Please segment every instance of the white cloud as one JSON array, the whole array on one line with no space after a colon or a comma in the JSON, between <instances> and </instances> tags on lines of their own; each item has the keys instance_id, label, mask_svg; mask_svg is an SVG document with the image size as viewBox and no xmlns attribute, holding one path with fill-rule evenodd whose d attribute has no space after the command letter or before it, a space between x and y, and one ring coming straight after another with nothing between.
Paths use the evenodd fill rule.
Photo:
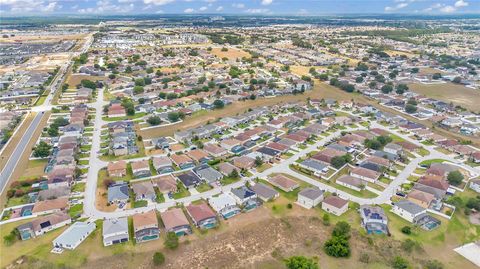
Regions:
<instances>
[{"instance_id":1,"label":"white cloud","mask_svg":"<svg viewBox=\"0 0 480 269\"><path fill-rule=\"evenodd\" d=\"M242 3L234 3L233 2L232 7L236 8L241 9L245 8L245 5Z\"/></svg>"},{"instance_id":2,"label":"white cloud","mask_svg":"<svg viewBox=\"0 0 480 269\"><path fill-rule=\"evenodd\" d=\"M168 4L173 2L176 0L143 0L144 4L151 4L159 6Z\"/></svg>"},{"instance_id":3,"label":"white cloud","mask_svg":"<svg viewBox=\"0 0 480 269\"><path fill-rule=\"evenodd\" d=\"M451 13L456 11L456 8L452 6L448 5L446 6L445 6L441 8L440 9L441 12L447 13Z\"/></svg>"},{"instance_id":4,"label":"white cloud","mask_svg":"<svg viewBox=\"0 0 480 269\"><path fill-rule=\"evenodd\" d=\"M299 15L305 15L309 13L308 10L304 9L300 9L298 12Z\"/></svg>"},{"instance_id":5,"label":"white cloud","mask_svg":"<svg viewBox=\"0 0 480 269\"><path fill-rule=\"evenodd\" d=\"M387 12L390 12L402 9L408 6L410 4L406 2L401 1L403 2L399 2L397 5L393 6L395 7L387 6L383 9Z\"/></svg>"},{"instance_id":6,"label":"white cloud","mask_svg":"<svg viewBox=\"0 0 480 269\"><path fill-rule=\"evenodd\" d=\"M272 0L262 0L261 3L263 5L269 5L274 1Z\"/></svg>"},{"instance_id":7,"label":"white cloud","mask_svg":"<svg viewBox=\"0 0 480 269\"><path fill-rule=\"evenodd\" d=\"M213 3L217 1L218 0L204 0L204 2L211 3Z\"/></svg>"},{"instance_id":8,"label":"white cloud","mask_svg":"<svg viewBox=\"0 0 480 269\"><path fill-rule=\"evenodd\" d=\"M256 8L252 9L247 9L245 12L253 14L258 14L269 13L270 10L265 8Z\"/></svg>"},{"instance_id":9,"label":"white cloud","mask_svg":"<svg viewBox=\"0 0 480 269\"><path fill-rule=\"evenodd\" d=\"M184 10L184 13L192 13L196 11L192 8L188 8Z\"/></svg>"},{"instance_id":10,"label":"white cloud","mask_svg":"<svg viewBox=\"0 0 480 269\"><path fill-rule=\"evenodd\" d=\"M459 0L455 2L454 7L458 8L463 7L465 7L469 5L469 3L463 0Z\"/></svg>"},{"instance_id":11,"label":"white cloud","mask_svg":"<svg viewBox=\"0 0 480 269\"><path fill-rule=\"evenodd\" d=\"M199 11L206 11L208 8L205 6L203 6L199 8Z\"/></svg>"},{"instance_id":12,"label":"white cloud","mask_svg":"<svg viewBox=\"0 0 480 269\"><path fill-rule=\"evenodd\" d=\"M0 8L3 12L8 10L6 6L8 6L11 13L29 13L36 12L49 13L59 9L62 7L57 1L45 0L47 1L41 0L0 0Z\"/></svg>"},{"instance_id":13,"label":"white cloud","mask_svg":"<svg viewBox=\"0 0 480 269\"><path fill-rule=\"evenodd\" d=\"M222 11L223 10L223 6L218 6L216 9L216 11Z\"/></svg>"}]
</instances>

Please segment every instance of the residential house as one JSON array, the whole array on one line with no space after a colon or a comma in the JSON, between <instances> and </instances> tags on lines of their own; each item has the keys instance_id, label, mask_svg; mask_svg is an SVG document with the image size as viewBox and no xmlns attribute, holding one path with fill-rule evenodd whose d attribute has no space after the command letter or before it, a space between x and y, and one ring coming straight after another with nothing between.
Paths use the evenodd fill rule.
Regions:
<instances>
[{"instance_id":1,"label":"residential house","mask_svg":"<svg viewBox=\"0 0 480 269\"><path fill-rule=\"evenodd\" d=\"M42 201L37 201L34 205L32 212L33 214L42 215L54 213L62 211L65 211L69 206L68 202L68 198L59 198L55 199Z\"/></svg>"},{"instance_id":2,"label":"residential house","mask_svg":"<svg viewBox=\"0 0 480 269\"><path fill-rule=\"evenodd\" d=\"M226 154L227 154L227 150L215 144L205 144L203 150L212 156L216 158L218 158Z\"/></svg>"},{"instance_id":3,"label":"residential house","mask_svg":"<svg viewBox=\"0 0 480 269\"><path fill-rule=\"evenodd\" d=\"M308 209L312 208L316 206L323 200L324 196L324 191L316 187L311 187L301 190L298 194L297 200L297 204L298 204Z\"/></svg>"},{"instance_id":4,"label":"residential house","mask_svg":"<svg viewBox=\"0 0 480 269\"><path fill-rule=\"evenodd\" d=\"M108 201L109 204L118 203L126 203L129 199L129 188L127 183L125 182L119 181L109 186L107 191Z\"/></svg>"},{"instance_id":5,"label":"residential house","mask_svg":"<svg viewBox=\"0 0 480 269\"><path fill-rule=\"evenodd\" d=\"M360 191L364 189L367 183L360 178L352 176L347 175L343 175L337 179L336 182L338 184L345 187L358 191Z\"/></svg>"},{"instance_id":6,"label":"residential house","mask_svg":"<svg viewBox=\"0 0 480 269\"><path fill-rule=\"evenodd\" d=\"M125 161L121 160L122 161L113 162L109 162L107 168L108 175L112 177L123 177L127 175L127 164Z\"/></svg>"},{"instance_id":7,"label":"residential house","mask_svg":"<svg viewBox=\"0 0 480 269\"><path fill-rule=\"evenodd\" d=\"M358 178L369 182L374 183L377 181L381 174L380 173L373 170L368 169L361 167L356 167L352 169L351 170L350 174L352 177L356 177Z\"/></svg>"},{"instance_id":8,"label":"residential house","mask_svg":"<svg viewBox=\"0 0 480 269\"><path fill-rule=\"evenodd\" d=\"M268 179L269 182L276 187L277 187L286 192L290 192L299 187L299 185L296 181L285 176L280 174L276 174L278 175L273 176Z\"/></svg>"},{"instance_id":9,"label":"residential house","mask_svg":"<svg viewBox=\"0 0 480 269\"><path fill-rule=\"evenodd\" d=\"M195 225L199 228L204 229L208 229L213 228L217 226L217 220L215 212L209 207L207 203L203 202L199 204L191 204L187 206L186 207L187 212L190 217Z\"/></svg>"},{"instance_id":10,"label":"residential house","mask_svg":"<svg viewBox=\"0 0 480 269\"><path fill-rule=\"evenodd\" d=\"M133 215L134 236L136 243L140 243L158 239L159 237L159 226L157 216L155 210L151 210L146 212Z\"/></svg>"},{"instance_id":11,"label":"residential house","mask_svg":"<svg viewBox=\"0 0 480 269\"><path fill-rule=\"evenodd\" d=\"M255 159L245 156L241 156L233 158L233 165L240 169L251 169L255 164Z\"/></svg>"},{"instance_id":12,"label":"residential house","mask_svg":"<svg viewBox=\"0 0 480 269\"><path fill-rule=\"evenodd\" d=\"M469 186L471 189L478 193L480 193L480 179L475 179L477 180L471 180Z\"/></svg>"},{"instance_id":13,"label":"residential house","mask_svg":"<svg viewBox=\"0 0 480 269\"><path fill-rule=\"evenodd\" d=\"M206 182L211 185L212 185L216 182L217 182L223 178L223 175L219 172L213 168L205 164L198 167L194 169L194 171L198 176L198 177Z\"/></svg>"},{"instance_id":14,"label":"residential house","mask_svg":"<svg viewBox=\"0 0 480 269\"><path fill-rule=\"evenodd\" d=\"M186 188L192 188L197 186L201 184L202 180L194 173L191 171L188 172L184 174L176 175L179 180L183 183Z\"/></svg>"},{"instance_id":15,"label":"residential house","mask_svg":"<svg viewBox=\"0 0 480 269\"><path fill-rule=\"evenodd\" d=\"M64 231L61 235L54 239L52 243L55 248L60 248L72 250L79 246L96 228L95 222L81 222L79 221L74 223Z\"/></svg>"},{"instance_id":16,"label":"residential house","mask_svg":"<svg viewBox=\"0 0 480 269\"><path fill-rule=\"evenodd\" d=\"M166 232L172 232L179 236L187 235L192 233L192 228L191 230L190 224L183 211L181 208L173 208L161 213L161 218L163 223L165 227Z\"/></svg>"},{"instance_id":17,"label":"residential house","mask_svg":"<svg viewBox=\"0 0 480 269\"><path fill-rule=\"evenodd\" d=\"M239 169L235 166L227 162L221 162L223 163L218 164L218 169L224 176L228 176L234 171L232 170L237 170L238 173L240 169Z\"/></svg>"},{"instance_id":18,"label":"residential house","mask_svg":"<svg viewBox=\"0 0 480 269\"><path fill-rule=\"evenodd\" d=\"M71 217L66 213L62 211L48 215L44 216L27 223L21 225L17 227L21 240L26 240L40 236L48 232L59 228L71 223Z\"/></svg>"},{"instance_id":19,"label":"residential house","mask_svg":"<svg viewBox=\"0 0 480 269\"><path fill-rule=\"evenodd\" d=\"M136 202L137 201L142 200L149 200L153 202L156 198L156 194L153 185L150 181L143 181L141 182L136 182L131 184L131 187L134 193Z\"/></svg>"},{"instance_id":20,"label":"residential house","mask_svg":"<svg viewBox=\"0 0 480 269\"><path fill-rule=\"evenodd\" d=\"M103 242L104 246L108 246L126 242L130 241L129 240L129 230L128 221L127 217L119 217L121 218L106 219L103 223L102 236L103 234Z\"/></svg>"},{"instance_id":21,"label":"residential house","mask_svg":"<svg viewBox=\"0 0 480 269\"><path fill-rule=\"evenodd\" d=\"M388 143L388 144L384 146L383 150L388 153L390 153L399 156L403 154L403 147L397 144L393 143Z\"/></svg>"},{"instance_id":22,"label":"residential house","mask_svg":"<svg viewBox=\"0 0 480 269\"><path fill-rule=\"evenodd\" d=\"M348 209L348 200L343 199L337 196L330 196L326 198L325 198L322 203L322 209L327 212L331 213L337 216L339 216L346 212Z\"/></svg>"},{"instance_id":23,"label":"residential house","mask_svg":"<svg viewBox=\"0 0 480 269\"><path fill-rule=\"evenodd\" d=\"M174 170L172 163L172 162L168 157L164 156L159 156L161 157L153 157L152 160L153 167L154 167L158 174L164 174L173 172Z\"/></svg>"},{"instance_id":24,"label":"residential house","mask_svg":"<svg viewBox=\"0 0 480 269\"><path fill-rule=\"evenodd\" d=\"M221 195L211 197L208 201L211 207L221 216L225 219L228 219L236 215L241 212L240 208L236 205L236 200L231 196L225 193L219 194Z\"/></svg>"},{"instance_id":25,"label":"residential house","mask_svg":"<svg viewBox=\"0 0 480 269\"><path fill-rule=\"evenodd\" d=\"M257 183L250 188L256 193L258 198L265 202L271 201L279 197L279 192L278 192L274 189L273 188L262 183Z\"/></svg>"},{"instance_id":26,"label":"residential house","mask_svg":"<svg viewBox=\"0 0 480 269\"><path fill-rule=\"evenodd\" d=\"M196 149L187 152L187 155L197 163L200 164L204 164L208 162L211 158L210 159L209 154L204 151L200 149Z\"/></svg>"},{"instance_id":27,"label":"residential house","mask_svg":"<svg viewBox=\"0 0 480 269\"><path fill-rule=\"evenodd\" d=\"M254 208L258 207L257 197L256 193L246 186L242 186L240 187L234 188L230 190L230 191L237 202L239 204L243 206L243 210L245 211L249 211L254 209Z\"/></svg>"},{"instance_id":28,"label":"residential house","mask_svg":"<svg viewBox=\"0 0 480 269\"><path fill-rule=\"evenodd\" d=\"M389 234L388 225L388 221L387 217L382 208L378 206L362 205L360 208L361 224L366 230L368 234Z\"/></svg>"},{"instance_id":29,"label":"residential house","mask_svg":"<svg viewBox=\"0 0 480 269\"><path fill-rule=\"evenodd\" d=\"M424 208L429 208L434 201L435 201L435 197L433 194L416 189L413 189L408 193L407 198L410 201Z\"/></svg>"},{"instance_id":30,"label":"residential house","mask_svg":"<svg viewBox=\"0 0 480 269\"><path fill-rule=\"evenodd\" d=\"M412 223L415 223L417 218L425 214L426 214L427 210L426 208L420 206L415 203L408 200L401 200L401 201L394 203L394 205L392 209L392 212Z\"/></svg>"},{"instance_id":31,"label":"residential house","mask_svg":"<svg viewBox=\"0 0 480 269\"><path fill-rule=\"evenodd\" d=\"M133 176L137 178L147 177L151 176L151 174L149 162L148 160L138 160L140 161L135 161L131 162L131 165Z\"/></svg>"},{"instance_id":32,"label":"residential house","mask_svg":"<svg viewBox=\"0 0 480 269\"><path fill-rule=\"evenodd\" d=\"M170 174L171 175L166 175L158 177L154 179L152 179L153 184L158 188L160 192L164 194L177 192L177 184L176 180L174 176Z\"/></svg>"},{"instance_id":33,"label":"residential house","mask_svg":"<svg viewBox=\"0 0 480 269\"><path fill-rule=\"evenodd\" d=\"M195 166L195 164L193 160L189 157L187 155L181 154L174 154L170 156L170 157L174 164L178 166L182 170L191 168Z\"/></svg>"}]
</instances>

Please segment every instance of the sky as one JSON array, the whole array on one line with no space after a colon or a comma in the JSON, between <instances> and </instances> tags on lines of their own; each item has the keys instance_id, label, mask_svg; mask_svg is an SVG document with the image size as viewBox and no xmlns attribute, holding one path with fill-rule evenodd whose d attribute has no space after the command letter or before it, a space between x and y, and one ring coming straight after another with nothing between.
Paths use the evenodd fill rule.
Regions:
<instances>
[{"instance_id":1,"label":"sky","mask_svg":"<svg viewBox=\"0 0 480 269\"><path fill-rule=\"evenodd\" d=\"M41 16L51 14L107 15L120 14L218 14L269 15L307 15L352 14L407 14L411 15L420 14L480 14L480 0L0 0L0 13L7 15L37 15Z\"/></svg>"}]
</instances>

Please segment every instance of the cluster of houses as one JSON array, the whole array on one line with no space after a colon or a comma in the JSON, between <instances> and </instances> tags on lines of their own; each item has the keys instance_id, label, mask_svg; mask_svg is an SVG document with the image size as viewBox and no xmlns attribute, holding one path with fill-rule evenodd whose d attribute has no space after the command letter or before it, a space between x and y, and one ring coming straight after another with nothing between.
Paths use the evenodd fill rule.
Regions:
<instances>
[{"instance_id":1,"label":"cluster of houses","mask_svg":"<svg viewBox=\"0 0 480 269\"><path fill-rule=\"evenodd\" d=\"M133 121L118 121L114 122L110 122L107 126L109 134L110 141L109 152L110 155L119 156L130 155L138 153L139 150L136 144L137 136L135 132L134 123Z\"/></svg>"}]
</instances>

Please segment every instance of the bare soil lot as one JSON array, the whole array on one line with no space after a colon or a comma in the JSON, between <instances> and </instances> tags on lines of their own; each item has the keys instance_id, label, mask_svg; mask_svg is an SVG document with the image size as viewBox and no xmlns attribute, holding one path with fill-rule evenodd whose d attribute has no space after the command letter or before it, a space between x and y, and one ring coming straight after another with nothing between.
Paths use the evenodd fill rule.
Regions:
<instances>
[{"instance_id":1,"label":"bare soil lot","mask_svg":"<svg viewBox=\"0 0 480 269\"><path fill-rule=\"evenodd\" d=\"M104 80L107 78L103 76L96 76L84 75L74 74L70 74L66 80L66 83L70 86L68 87L73 88L77 85L81 83L81 81L85 79L93 81L100 80Z\"/></svg>"},{"instance_id":2,"label":"bare soil lot","mask_svg":"<svg viewBox=\"0 0 480 269\"><path fill-rule=\"evenodd\" d=\"M220 58L227 58L230 60L245 57L247 57L248 58L252 56L247 52L244 51L240 49L232 48L228 48L228 51L222 51L222 48L212 48L212 49L211 53Z\"/></svg>"},{"instance_id":3,"label":"bare soil lot","mask_svg":"<svg viewBox=\"0 0 480 269\"><path fill-rule=\"evenodd\" d=\"M426 96L444 101L448 103L452 101L455 105L459 105L475 112L480 112L480 90L477 90L465 87L461 85L450 83L446 83L444 84L429 85L423 84L409 84L409 88L413 91Z\"/></svg>"}]
</instances>

